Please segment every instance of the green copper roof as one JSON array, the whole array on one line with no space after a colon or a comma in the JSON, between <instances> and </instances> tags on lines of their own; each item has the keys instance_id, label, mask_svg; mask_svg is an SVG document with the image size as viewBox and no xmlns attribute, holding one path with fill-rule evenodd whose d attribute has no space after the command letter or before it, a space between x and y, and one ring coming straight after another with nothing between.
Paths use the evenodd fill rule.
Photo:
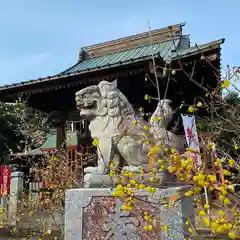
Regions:
<instances>
[{"instance_id":1,"label":"green copper roof","mask_svg":"<svg viewBox=\"0 0 240 240\"><path fill-rule=\"evenodd\" d=\"M38 79L25 81L19 83L1 86L0 87L0 91L33 84L40 82L46 81L50 81L56 79L65 78L69 76L78 75L86 73L90 71L97 71L110 68L117 67L151 59L152 55L157 58L160 58L166 62L170 62L174 60L186 57L203 52L218 48L220 47L220 44L224 43L224 39L222 39L195 47L190 47L189 36L181 36L172 41L172 39L164 42L156 43L152 45L144 46L113 53L88 59L84 59L61 73L56 75Z\"/></svg>"},{"instance_id":2,"label":"green copper roof","mask_svg":"<svg viewBox=\"0 0 240 240\"><path fill-rule=\"evenodd\" d=\"M56 131L53 131L47 138L47 139L40 148L40 149L44 150L51 149L55 149L56 147L57 140ZM79 142L79 138L77 130L72 132L67 132L66 135L67 133L66 139L67 147L71 147L78 146Z\"/></svg>"},{"instance_id":3,"label":"green copper roof","mask_svg":"<svg viewBox=\"0 0 240 240\"><path fill-rule=\"evenodd\" d=\"M52 131L52 133L51 133L47 136L47 140L38 148L45 150L43 149L55 149L56 147L57 140L57 136L56 131Z\"/></svg>"},{"instance_id":4,"label":"green copper roof","mask_svg":"<svg viewBox=\"0 0 240 240\"><path fill-rule=\"evenodd\" d=\"M113 53L106 55L95 57L85 60L79 62L70 68L60 74L69 74L77 72L81 73L82 72L101 69L104 68L116 67L130 64L136 62L144 61L153 57L159 57L166 62L169 62L176 59L201 52L201 50L210 49L212 47L216 47L224 42L224 38L219 40L198 46L190 47L190 43L189 36L181 36L181 37L158 43L151 45L135 48Z\"/></svg>"},{"instance_id":5,"label":"green copper roof","mask_svg":"<svg viewBox=\"0 0 240 240\"><path fill-rule=\"evenodd\" d=\"M144 46L113 53L107 55L95 57L85 60L81 61L65 71L60 74L64 74L76 72L80 72L88 70L99 69L106 67L112 67L116 66L125 65L149 59L153 56L162 58L165 61L170 60L173 52L178 47L181 40L180 38L176 38L176 39L154 44L152 45Z\"/></svg>"},{"instance_id":6,"label":"green copper roof","mask_svg":"<svg viewBox=\"0 0 240 240\"><path fill-rule=\"evenodd\" d=\"M17 157L28 156L32 156L41 155L45 153L50 150L54 150L56 149L56 145L57 139L56 132L55 130L51 130L53 131L47 136L47 140L38 148L32 150L28 152L24 152L12 154L9 156ZM67 147L78 147L79 145L79 135L77 131L72 131L74 132L67 132Z\"/></svg>"}]
</instances>

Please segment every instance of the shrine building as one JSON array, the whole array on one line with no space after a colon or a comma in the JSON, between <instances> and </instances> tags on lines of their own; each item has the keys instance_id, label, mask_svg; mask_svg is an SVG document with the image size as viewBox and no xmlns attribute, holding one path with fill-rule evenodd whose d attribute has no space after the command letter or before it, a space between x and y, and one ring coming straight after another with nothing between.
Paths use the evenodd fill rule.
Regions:
<instances>
[{"instance_id":1,"label":"shrine building","mask_svg":"<svg viewBox=\"0 0 240 240\"><path fill-rule=\"evenodd\" d=\"M82 122L76 109L75 96L75 92L90 85L99 83L102 80L112 81L118 78L118 87L126 96L135 109L143 108L148 113L154 112L157 103L153 101L150 105L144 98L144 95L157 96L157 92L156 88L149 79L150 77L155 82L153 63L153 57L157 67L156 70L161 95L173 101L173 110L180 106L183 102L186 104L192 104L196 96L204 96L206 89L214 88L219 82L221 54L221 46L224 42L224 39L220 39L200 45L192 45L188 34L183 32L184 24L177 24L171 26L151 31L151 34L145 32L111 41L83 47L78 54L78 60L73 66L67 67L67 69L53 76L48 76L7 85L0 86L0 101L5 102L12 102L21 96L27 100L28 106L49 113L54 113L61 119L60 123L57 127L57 137L52 144L54 146L46 146L47 149L56 147L60 144L58 140L63 136L62 132L66 130L65 127L68 126L68 131L80 131L79 123L85 130L80 130L86 132L86 125L82 126ZM173 69L177 70L171 78L168 82L169 73L166 69ZM168 88L166 96L164 92Z\"/></svg>"}]
</instances>

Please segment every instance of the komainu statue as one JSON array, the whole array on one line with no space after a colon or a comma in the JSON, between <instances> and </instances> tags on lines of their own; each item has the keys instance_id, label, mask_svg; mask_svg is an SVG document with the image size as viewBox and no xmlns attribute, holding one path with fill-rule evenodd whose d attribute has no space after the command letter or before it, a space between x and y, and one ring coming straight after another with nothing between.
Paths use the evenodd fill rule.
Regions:
<instances>
[{"instance_id":1,"label":"komainu statue","mask_svg":"<svg viewBox=\"0 0 240 240\"><path fill-rule=\"evenodd\" d=\"M147 128L151 139L154 139L155 143L162 143L177 149L181 146L180 138L171 132L166 130L166 126L172 118L172 110L169 105L170 101L166 99L159 102L155 112L150 119L149 123L144 121L135 113L133 108L125 96L117 87L117 80L113 82L102 81L97 85L92 85L81 90L76 93L76 103L82 117L86 119L90 122L89 127L92 139L98 139L98 162L97 167L88 167L84 169L85 173L101 175L107 174L110 170L110 164L113 160L114 166L121 166L126 169L132 171L137 171L144 164L148 164L147 154L152 146L144 141L139 140L146 136L146 130ZM157 118L162 119L158 121L153 121Z\"/></svg>"}]
</instances>

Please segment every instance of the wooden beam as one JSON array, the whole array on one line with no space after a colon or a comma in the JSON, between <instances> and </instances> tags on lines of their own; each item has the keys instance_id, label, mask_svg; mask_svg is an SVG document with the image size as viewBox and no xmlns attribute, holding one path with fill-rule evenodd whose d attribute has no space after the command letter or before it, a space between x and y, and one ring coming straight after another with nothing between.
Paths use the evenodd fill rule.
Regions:
<instances>
[{"instance_id":1,"label":"wooden beam","mask_svg":"<svg viewBox=\"0 0 240 240\"><path fill-rule=\"evenodd\" d=\"M216 53L212 54L209 55L205 56L204 56L206 60L212 62L210 61L214 61L218 59L218 54Z\"/></svg>"},{"instance_id":2,"label":"wooden beam","mask_svg":"<svg viewBox=\"0 0 240 240\"><path fill-rule=\"evenodd\" d=\"M157 77L161 79L165 78L165 77L161 71L159 70L161 69L156 69L157 75ZM153 63L151 62L149 62L149 70L151 74L155 74L154 73Z\"/></svg>"}]
</instances>

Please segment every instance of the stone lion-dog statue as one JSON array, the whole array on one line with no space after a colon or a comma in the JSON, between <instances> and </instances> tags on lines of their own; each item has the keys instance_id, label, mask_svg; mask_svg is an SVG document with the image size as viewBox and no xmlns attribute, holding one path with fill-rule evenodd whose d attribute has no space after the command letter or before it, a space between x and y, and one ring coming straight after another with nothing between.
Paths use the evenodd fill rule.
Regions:
<instances>
[{"instance_id":1,"label":"stone lion-dog statue","mask_svg":"<svg viewBox=\"0 0 240 240\"><path fill-rule=\"evenodd\" d=\"M142 164L148 164L149 161L147 155L152 145L139 140L145 136L146 136L146 128L148 128L148 132L153 140L158 143L163 143L176 149L177 149L182 145L180 138L171 132L166 130L166 126L172 118L172 110L169 104L171 101L166 99L159 102L155 111L151 117L149 122L142 120L136 113L126 97L117 87L117 80L112 82L102 81L97 85L93 85L76 92L76 104L80 112L80 116L86 119L90 122L89 127L92 139L98 139L97 153L98 155L98 162L96 167L86 167L83 172L100 175L105 175L109 173L110 169L110 163L113 162L114 166L118 167L122 164L123 169L131 171L138 171ZM153 121L155 117L159 117L160 121Z\"/></svg>"}]
</instances>

